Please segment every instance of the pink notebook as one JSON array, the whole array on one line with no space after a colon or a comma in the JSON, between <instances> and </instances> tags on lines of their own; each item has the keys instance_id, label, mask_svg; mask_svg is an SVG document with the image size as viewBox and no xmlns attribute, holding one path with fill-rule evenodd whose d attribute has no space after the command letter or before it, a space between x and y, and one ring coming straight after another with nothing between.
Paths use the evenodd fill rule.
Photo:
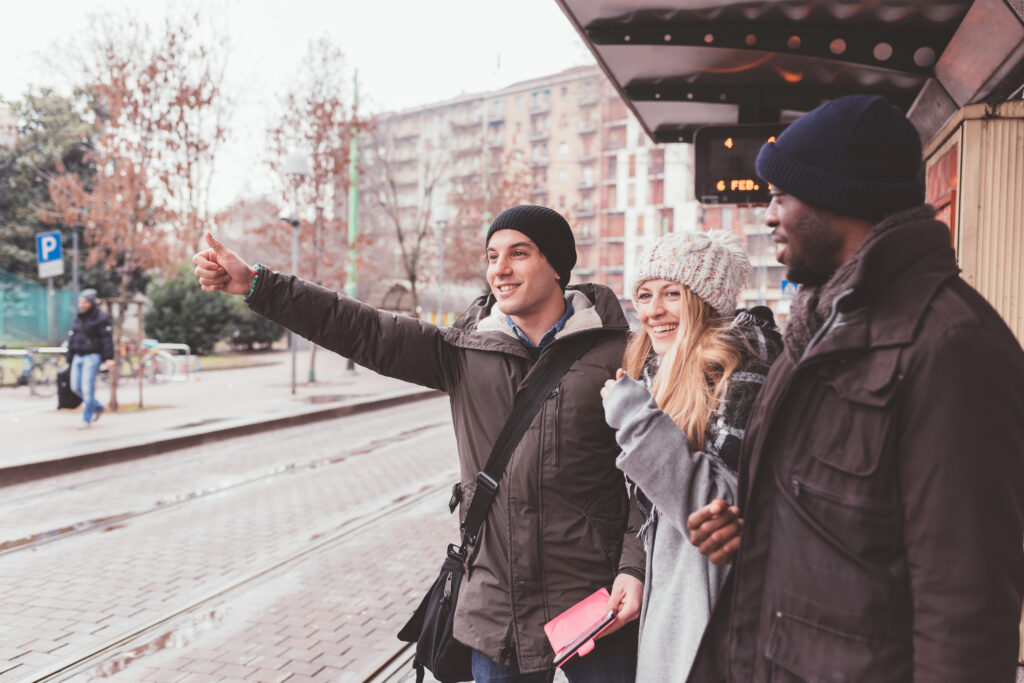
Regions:
<instances>
[{"instance_id":1,"label":"pink notebook","mask_svg":"<svg viewBox=\"0 0 1024 683\"><path fill-rule=\"evenodd\" d=\"M544 629L555 653L554 666L558 667L575 654L583 656L593 650L595 638L615 619L615 613L606 607L610 598L608 589L602 588L545 624Z\"/></svg>"}]
</instances>

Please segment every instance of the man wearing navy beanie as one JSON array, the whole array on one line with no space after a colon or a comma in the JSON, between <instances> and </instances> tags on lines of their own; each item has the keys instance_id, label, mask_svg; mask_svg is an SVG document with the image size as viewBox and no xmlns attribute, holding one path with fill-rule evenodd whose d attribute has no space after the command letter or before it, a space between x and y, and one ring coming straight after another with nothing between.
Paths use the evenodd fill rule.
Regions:
<instances>
[{"instance_id":1,"label":"man wearing navy beanie","mask_svg":"<svg viewBox=\"0 0 1024 683\"><path fill-rule=\"evenodd\" d=\"M1015 681L1024 576L1024 351L994 309L959 276L949 229L923 201L920 138L903 113L880 97L852 96L835 99L798 119L758 154L757 170L773 189L766 219L789 279L800 284L785 330L786 351L771 369L745 436L738 506L742 522L718 501L690 516L691 540L715 562L735 564L707 629L689 680L751 682L817 680L891 682Z\"/></svg>"}]
</instances>

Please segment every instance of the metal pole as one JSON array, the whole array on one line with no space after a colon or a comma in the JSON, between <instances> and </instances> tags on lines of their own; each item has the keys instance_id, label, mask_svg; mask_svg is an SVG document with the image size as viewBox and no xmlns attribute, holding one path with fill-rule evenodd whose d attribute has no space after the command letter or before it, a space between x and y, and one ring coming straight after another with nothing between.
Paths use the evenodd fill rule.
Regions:
<instances>
[{"instance_id":1,"label":"metal pole","mask_svg":"<svg viewBox=\"0 0 1024 683\"><path fill-rule=\"evenodd\" d=\"M81 226L76 224L72 229L72 273L73 301L77 304L80 288L79 277L79 234Z\"/></svg>"},{"instance_id":2,"label":"metal pole","mask_svg":"<svg viewBox=\"0 0 1024 683\"><path fill-rule=\"evenodd\" d=\"M296 183L295 190L295 198L294 217L292 221L292 273L297 278L298 260L299 230L298 207L298 188ZM296 395L297 341L297 336L294 331L290 331L291 363L291 394Z\"/></svg>"},{"instance_id":3,"label":"metal pole","mask_svg":"<svg viewBox=\"0 0 1024 683\"><path fill-rule=\"evenodd\" d=\"M444 281L444 263L445 233L446 221L438 221L440 243L439 274L438 303L439 326L444 324L444 301L443 297Z\"/></svg>"},{"instance_id":4,"label":"metal pole","mask_svg":"<svg viewBox=\"0 0 1024 683\"><path fill-rule=\"evenodd\" d=\"M358 125L352 131L350 150L349 190L348 256L346 278L346 295L355 299L357 295L357 273L358 201L358 186L359 182L358 165ZM354 74L354 92L353 115L356 116L358 111L358 69ZM353 361L350 357L347 364L347 369L353 371L355 366Z\"/></svg>"},{"instance_id":5,"label":"metal pole","mask_svg":"<svg viewBox=\"0 0 1024 683\"><path fill-rule=\"evenodd\" d=\"M48 333L47 337L51 344L55 346L58 342L57 336L56 325L55 294L53 282L53 277L48 277L47 282L48 318L47 322L48 326Z\"/></svg>"}]
</instances>

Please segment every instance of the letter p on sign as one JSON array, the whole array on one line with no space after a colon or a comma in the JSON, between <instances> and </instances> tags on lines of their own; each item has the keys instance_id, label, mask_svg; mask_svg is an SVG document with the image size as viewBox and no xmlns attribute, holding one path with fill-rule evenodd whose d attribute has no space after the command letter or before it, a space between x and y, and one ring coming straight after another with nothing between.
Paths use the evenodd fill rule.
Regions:
<instances>
[{"instance_id":1,"label":"letter p on sign","mask_svg":"<svg viewBox=\"0 0 1024 683\"><path fill-rule=\"evenodd\" d=\"M58 231L36 234L37 260L39 278L47 278L62 275L64 270L61 246L61 236Z\"/></svg>"}]
</instances>

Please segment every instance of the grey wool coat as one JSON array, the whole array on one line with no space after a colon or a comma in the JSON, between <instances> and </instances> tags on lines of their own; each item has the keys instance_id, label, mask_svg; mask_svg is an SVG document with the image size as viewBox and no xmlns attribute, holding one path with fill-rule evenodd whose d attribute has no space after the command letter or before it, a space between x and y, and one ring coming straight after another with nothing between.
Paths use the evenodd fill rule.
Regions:
<instances>
[{"instance_id":1,"label":"grey wool coat","mask_svg":"<svg viewBox=\"0 0 1024 683\"><path fill-rule=\"evenodd\" d=\"M759 321L745 311L737 317L736 328L747 341L740 367L733 373L726 394L727 406L714 416L708 427L705 451L696 451L674 421L658 407L644 383L625 376L609 392L604 402L607 422L617 430L617 440L622 451L616 463L653 506L642 534L647 555L643 605L641 615L637 679L638 683L659 683L686 680L716 599L730 568L712 564L690 543L686 523L689 514L718 498L733 504L737 498L736 457L750 410L771 364L782 350L781 339L771 320Z\"/></svg>"}]
</instances>

